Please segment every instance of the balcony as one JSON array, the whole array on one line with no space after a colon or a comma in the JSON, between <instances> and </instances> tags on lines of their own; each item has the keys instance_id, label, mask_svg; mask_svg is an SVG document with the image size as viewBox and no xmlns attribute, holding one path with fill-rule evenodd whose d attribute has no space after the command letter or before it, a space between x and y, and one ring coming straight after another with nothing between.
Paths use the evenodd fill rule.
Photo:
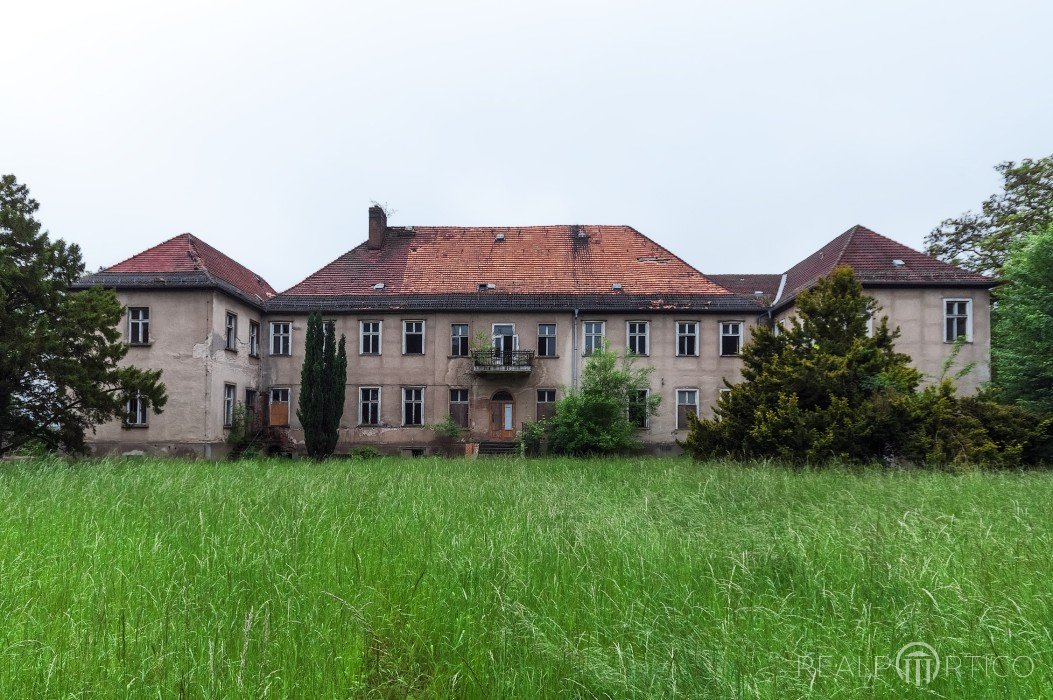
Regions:
<instances>
[{"instance_id":1,"label":"balcony","mask_svg":"<svg viewBox=\"0 0 1053 700\"><path fill-rule=\"evenodd\" d=\"M503 351L496 348L485 349L473 351L473 369L476 374L528 374L532 372L535 352L526 350L507 350Z\"/></svg>"}]
</instances>

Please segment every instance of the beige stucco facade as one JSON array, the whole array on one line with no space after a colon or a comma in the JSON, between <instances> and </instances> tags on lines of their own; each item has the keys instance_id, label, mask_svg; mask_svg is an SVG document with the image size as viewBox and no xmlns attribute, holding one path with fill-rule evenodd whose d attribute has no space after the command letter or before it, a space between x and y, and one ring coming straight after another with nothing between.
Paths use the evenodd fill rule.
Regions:
<instances>
[{"instance_id":1,"label":"beige stucco facade","mask_svg":"<svg viewBox=\"0 0 1053 700\"><path fill-rule=\"evenodd\" d=\"M970 305L969 341L964 344L948 373L948 378L953 378L961 369L973 368L955 382L959 391L965 394L974 393L991 378L990 353L991 329L991 300L989 290L975 287L879 287L865 288L865 292L876 300L881 308L878 315L887 317L891 328L899 328L900 336L896 343L897 350L910 356L913 364L923 375L923 383L937 381L943 373L944 366L954 349L954 343L945 339L945 305L948 300L968 300ZM794 312L794 307L790 306L774 316L777 322L786 321Z\"/></svg>"},{"instance_id":2,"label":"beige stucco facade","mask_svg":"<svg viewBox=\"0 0 1053 700\"><path fill-rule=\"evenodd\" d=\"M557 399L578 382L584 361L583 329L586 322L603 322L605 339L614 351L627 349L627 322L647 322L649 352L634 362L653 368L650 391L662 398L658 414L650 418L641 440L653 451L673 450L685 432L677 429L677 389L697 390L699 414L710 415L724 382L740 379L741 359L720 353L720 323L742 321L744 343L757 323L768 323L766 313L584 313L476 312L339 313L330 316L347 342L348 376L338 452L346 452L356 445L370 445L384 452L436 449L437 435L429 428L450 414L450 389L468 389L469 441L492 440L491 398L501 390L512 395L514 428L537 418L539 389L555 389ZM226 454L227 430L224 426L224 385L233 386L236 400L244 403L247 389L259 391L264 412L271 387L289 388L289 437L294 445L303 443L296 415L307 316L268 314L218 290L142 290L119 290L119 298L126 307L149 307L151 344L131 347L125 362L162 371L170 400L161 415L150 414L147 427L128 427L117 421L99 426L91 441L97 452L133 453L138 452L216 457ZM990 378L990 299L988 290L973 288L878 288L869 290L901 335L896 348L910 355L929 381L939 376L953 346L944 340L944 304L947 299L970 300L970 337L955 366L975 365L959 383L961 391L971 393ZM469 324L469 338L491 336L494 324L514 324L520 350L537 350L539 323L556 325L556 356L534 358L528 373L478 374L470 357L451 357L452 324ZM403 426L403 389L407 387L423 387L423 426ZM359 388L376 386L380 391L380 425L360 425ZM698 355L677 356L677 321L698 322ZM403 353L403 321L424 322L424 354ZM380 355L360 353L361 321L382 322ZM291 355L271 355L270 323L291 322ZM237 315L237 349L225 348L226 313ZM259 356L249 356L250 320L260 323ZM793 313L792 306L774 318L782 321ZM122 330L127 333L127 318L122 318Z\"/></svg>"}]
</instances>

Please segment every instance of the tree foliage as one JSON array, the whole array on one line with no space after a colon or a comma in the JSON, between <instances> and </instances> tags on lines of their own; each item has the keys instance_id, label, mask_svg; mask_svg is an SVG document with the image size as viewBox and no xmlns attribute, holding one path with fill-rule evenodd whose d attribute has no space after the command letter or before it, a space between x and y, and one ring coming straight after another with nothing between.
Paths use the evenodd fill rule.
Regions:
<instances>
[{"instance_id":1,"label":"tree foliage","mask_svg":"<svg viewBox=\"0 0 1053 700\"><path fill-rule=\"evenodd\" d=\"M638 428L631 419L630 414L643 413L651 417L657 413L661 397L649 394L645 402L638 402L639 393L648 389L652 367L636 368L632 356L620 356L605 347L592 353L583 366L581 388L566 392L563 398L556 402L554 413L547 426L549 450L555 454L578 455L600 455L625 453L639 447Z\"/></svg>"},{"instance_id":2,"label":"tree foliage","mask_svg":"<svg viewBox=\"0 0 1053 700\"><path fill-rule=\"evenodd\" d=\"M149 371L119 364L128 351L118 327L123 309L114 291L97 288L74 292L70 286L85 273L79 247L51 238L34 216L40 205L30 197L28 188L11 175L0 176L0 456L33 442L57 451L84 452L84 433L98 424L124 415L127 397L136 393L148 401L154 413L160 413L167 399L160 371Z\"/></svg>"},{"instance_id":3,"label":"tree foliage","mask_svg":"<svg viewBox=\"0 0 1053 700\"><path fill-rule=\"evenodd\" d=\"M969 464L976 463L1009 466L1049 459L1053 422L1040 420L1020 408L995 404L985 398L958 398L951 378L945 376L955 355L948 360L944 374L936 383L918 392L920 374L908 364L911 358L894 350L898 331L889 328L886 316L874 321L870 334L867 321L879 312L876 302L865 295L849 268L843 266L797 297L796 316L777 330L759 327L743 349L743 379L720 396L713 419L693 421L683 447L696 458L774 459L799 464L892 460L925 465Z\"/></svg>"},{"instance_id":4,"label":"tree foliage","mask_svg":"<svg viewBox=\"0 0 1053 700\"><path fill-rule=\"evenodd\" d=\"M921 375L909 365L909 357L893 350L898 331L889 329L886 316L874 321L872 334L867 335L868 320L878 312L876 301L864 295L850 268L842 267L797 297L797 314L778 329L755 327L751 341L743 348L743 380L720 395L713 420L694 420L683 446L697 457L776 458L791 462L815 462L864 459L883 454L906 423L906 409L897 397L916 388Z\"/></svg>"},{"instance_id":5,"label":"tree foliage","mask_svg":"<svg viewBox=\"0 0 1053 700\"><path fill-rule=\"evenodd\" d=\"M1037 159L1025 159L1017 163L1009 161L997 165L996 169L1003 178L1003 190L984 201L979 212L967 212L955 218L946 219L927 236L926 241L929 253L943 260L970 270L986 274L999 275L1010 251L1030 234L1043 230L1053 221L1053 155Z\"/></svg>"},{"instance_id":6,"label":"tree foliage","mask_svg":"<svg viewBox=\"0 0 1053 700\"><path fill-rule=\"evenodd\" d=\"M323 459L332 455L338 442L340 421L344 409L347 363L344 335L337 343L334 323L323 321L317 313L309 315L305 346L305 356L301 371L301 384L297 415L303 429L307 454L314 459Z\"/></svg>"},{"instance_id":7,"label":"tree foliage","mask_svg":"<svg viewBox=\"0 0 1053 700\"><path fill-rule=\"evenodd\" d=\"M998 306L995 316L993 352L994 375L1003 399L1016 402L1035 411L1053 415L1053 223L1015 249L1003 270L1004 285L998 289Z\"/></svg>"}]
</instances>

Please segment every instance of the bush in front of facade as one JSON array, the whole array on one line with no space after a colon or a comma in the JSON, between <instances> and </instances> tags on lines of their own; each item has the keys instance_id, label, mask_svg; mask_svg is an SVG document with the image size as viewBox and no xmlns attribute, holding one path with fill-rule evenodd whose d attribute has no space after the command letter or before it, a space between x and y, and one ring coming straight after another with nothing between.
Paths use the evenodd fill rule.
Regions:
<instances>
[{"instance_id":1,"label":"bush in front of facade","mask_svg":"<svg viewBox=\"0 0 1053 700\"><path fill-rule=\"evenodd\" d=\"M998 405L986 397L959 398L950 379L942 376L936 384L919 391L920 374L909 365L910 357L894 351L898 330L889 329L886 318L877 319L878 305L865 294L849 268L841 267L797 297L797 315L785 327L756 329L750 342L743 349L743 381L731 386L720 398L713 419L692 421L689 436L680 445L695 458L773 459L794 464L888 461L930 466L974 464L1009 466L1037 463L1050 457L1052 425L1018 407Z\"/></svg>"},{"instance_id":2,"label":"bush in front of facade","mask_svg":"<svg viewBox=\"0 0 1053 700\"><path fill-rule=\"evenodd\" d=\"M637 423L632 419L642 413L649 416L656 415L661 398L648 392L650 376L653 371L651 367L635 367L631 356L620 356L606 347L593 351L584 364L580 388L567 392L563 398L556 402L552 418L545 422L548 451L553 454L578 456L620 454L628 453L640 447Z\"/></svg>"}]
</instances>

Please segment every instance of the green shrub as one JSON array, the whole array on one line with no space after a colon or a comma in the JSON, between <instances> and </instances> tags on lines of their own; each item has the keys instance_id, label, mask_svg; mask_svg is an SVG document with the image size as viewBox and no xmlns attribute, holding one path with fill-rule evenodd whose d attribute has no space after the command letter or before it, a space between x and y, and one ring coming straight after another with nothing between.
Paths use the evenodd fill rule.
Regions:
<instances>
[{"instance_id":1,"label":"green shrub","mask_svg":"<svg viewBox=\"0 0 1053 700\"><path fill-rule=\"evenodd\" d=\"M649 381L653 368L636 368L632 356L619 357L605 346L589 356L584 365L580 389L567 392L555 405L553 417L546 423L549 450L554 454L571 455L603 455L628 453L639 447L638 428L630 419L630 412L641 412L651 416L657 413L660 397L652 393L643 404L637 401L638 393L649 389Z\"/></svg>"},{"instance_id":2,"label":"green shrub","mask_svg":"<svg viewBox=\"0 0 1053 700\"><path fill-rule=\"evenodd\" d=\"M548 425L546 420L524 423L522 429L517 438L519 452L522 456L529 457L541 456L547 452L547 437Z\"/></svg>"},{"instance_id":3,"label":"green shrub","mask_svg":"<svg viewBox=\"0 0 1053 700\"><path fill-rule=\"evenodd\" d=\"M455 422L452 416L447 415L443 420L433 425L429 426L432 430L439 437L449 441L459 441L464 437L466 430Z\"/></svg>"},{"instance_id":4,"label":"green shrub","mask_svg":"<svg viewBox=\"0 0 1053 700\"><path fill-rule=\"evenodd\" d=\"M376 448L368 446L356 446L351 449L349 453L352 458L365 460L376 459L382 456Z\"/></svg>"}]
</instances>

